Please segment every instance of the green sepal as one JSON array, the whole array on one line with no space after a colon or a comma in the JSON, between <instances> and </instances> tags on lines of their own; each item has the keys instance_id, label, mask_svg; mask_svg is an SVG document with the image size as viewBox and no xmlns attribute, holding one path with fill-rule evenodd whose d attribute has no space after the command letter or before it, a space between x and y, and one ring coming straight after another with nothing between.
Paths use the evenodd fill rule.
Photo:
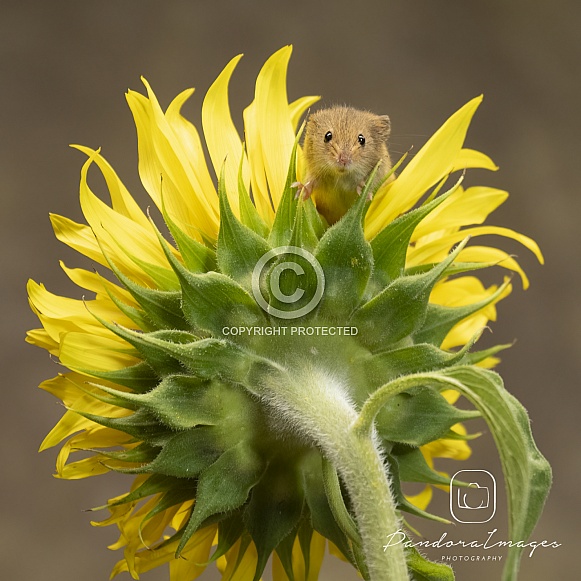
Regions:
<instances>
[{"instance_id":1,"label":"green sepal","mask_svg":"<svg viewBox=\"0 0 581 581\"><path fill-rule=\"evenodd\" d=\"M263 238L267 237L269 232L269 228L260 215L252 201L244 183L242 171L245 154L243 152L239 166L238 177L239 209L240 207L240 219L242 223Z\"/></svg>"},{"instance_id":2,"label":"green sepal","mask_svg":"<svg viewBox=\"0 0 581 581\"><path fill-rule=\"evenodd\" d=\"M258 559L254 577L254 581L258 581L261 577L270 555L282 540L289 536L298 523L301 516L303 505L303 498L300 480L292 464L289 466L282 462L272 462L260 481L252 490L249 502L244 511L244 521L257 549Z\"/></svg>"},{"instance_id":3,"label":"green sepal","mask_svg":"<svg viewBox=\"0 0 581 581\"><path fill-rule=\"evenodd\" d=\"M285 573L289 580L290 581L295 581L293 566L293 548L296 537L296 531L294 531L288 535L281 541L280 541L275 550L280 560ZM306 566L306 570L304 579L308 579ZM303 552L306 561L307 559ZM312 530L309 525L309 529Z\"/></svg>"},{"instance_id":4,"label":"green sepal","mask_svg":"<svg viewBox=\"0 0 581 581\"><path fill-rule=\"evenodd\" d=\"M221 172L219 183L220 227L218 236L217 251L217 260L220 271L236 280L240 285L248 291L252 291L252 279L254 268L261 257L271 249L264 238L240 222L232 211L225 188L224 166Z\"/></svg>"},{"instance_id":5,"label":"green sepal","mask_svg":"<svg viewBox=\"0 0 581 581\"><path fill-rule=\"evenodd\" d=\"M508 279L489 297L483 300L469 305L458 307L450 307L434 304L429 304L427 310L424 324L413 336L414 342L419 343L429 343L438 346L440 346L454 325L492 303L503 293L510 283Z\"/></svg>"},{"instance_id":6,"label":"green sepal","mask_svg":"<svg viewBox=\"0 0 581 581\"><path fill-rule=\"evenodd\" d=\"M174 271L142 260L130 254L124 249L128 257L148 275L152 278L157 287L167 292L179 291L179 283Z\"/></svg>"},{"instance_id":7,"label":"green sepal","mask_svg":"<svg viewBox=\"0 0 581 581\"><path fill-rule=\"evenodd\" d=\"M466 363L469 364L475 365L479 363L489 357L496 355L496 354L513 346L513 343L503 344L499 345L483 350L471 353L466 356Z\"/></svg>"},{"instance_id":8,"label":"green sepal","mask_svg":"<svg viewBox=\"0 0 581 581\"><path fill-rule=\"evenodd\" d=\"M290 241L290 245L302 248L312 253L320 240L314 228L312 219L310 219L308 210L309 202L312 207L312 202L310 199L306 201L299 199L296 217Z\"/></svg>"},{"instance_id":9,"label":"green sepal","mask_svg":"<svg viewBox=\"0 0 581 581\"><path fill-rule=\"evenodd\" d=\"M185 317L193 328L208 332L216 336L222 336L224 327L250 326L262 326L265 322L264 312L260 310L253 298L240 286L226 275L220 273L212 272L201 274L191 274L175 262L182 285L182 306Z\"/></svg>"},{"instance_id":10,"label":"green sepal","mask_svg":"<svg viewBox=\"0 0 581 581\"><path fill-rule=\"evenodd\" d=\"M482 436L482 432L478 432L469 434L463 434L453 431L455 430L449 429L442 437L442 439L448 439L462 441L469 441L474 440Z\"/></svg>"},{"instance_id":11,"label":"green sepal","mask_svg":"<svg viewBox=\"0 0 581 581\"><path fill-rule=\"evenodd\" d=\"M199 425L214 425L221 420L222 405L220 397L224 390L221 384L207 382L190 376L178 374L167 376L152 390L144 394L137 394L122 392L103 386L99 387L104 391L114 395L121 401L120 405L130 404L143 407L155 414L161 422L170 428L177 430L189 429Z\"/></svg>"},{"instance_id":12,"label":"green sepal","mask_svg":"<svg viewBox=\"0 0 581 581\"><path fill-rule=\"evenodd\" d=\"M340 320L344 322L361 301L373 268L373 253L370 245L365 239L362 222L368 204L366 191L375 174L375 169L364 190L346 214L335 224L325 232L315 251L315 256L323 269L325 277L325 290L318 308L318 316L327 320Z\"/></svg>"},{"instance_id":13,"label":"green sepal","mask_svg":"<svg viewBox=\"0 0 581 581\"><path fill-rule=\"evenodd\" d=\"M311 197L307 200L299 201L299 205L302 206L306 220L314 234L319 239L321 238L328 227L321 214L318 213Z\"/></svg>"},{"instance_id":14,"label":"green sepal","mask_svg":"<svg viewBox=\"0 0 581 581\"><path fill-rule=\"evenodd\" d=\"M390 468L391 480L391 484L398 509L413 515L416 516L445 524L453 524L449 520L433 514L419 508L414 505L406 499L401 489L401 483L398 465L394 460L393 457L388 456L388 461Z\"/></svg>"},{"instance_id":15,"label":"green sepal","mask_svg":"<svg viewBox=\"0 0 581 581\"><path fill-rule=\"evenodd\" d=\"M113 507L132 502L136 502L142 499L171 489L182 484L181 480L176 478L159 474L152 474L139 486L137 488L121 498L105 506Z\"/></svg>"},{"instance_id":16,"label":"green sepal","mask_svg":"<svg viewBox=\"0 0 581 581\"><path fill-rule=\"evenodd\" d=\"M439 374L458 382L458 389L482 414L494 438L501 459L507 492L509 511L509 536L512 540L525 542L531 534L541 514L552 480L551 469L547 461L539 451L533 439L528 416L524 408L517 399L505 390L502 380L498 374L482 368L463 366L444 371ZM516 580L523 546L512 546L509 551L502 579L506 581Z\"/></svg>"},{"instance_id":17,"label":"green sepal","mask_svg":"<svg viewBox=\"0 0 581 581\"><path fill-rule=\"evenodd\" d=\"M166 210L162 197L162 214L165 222L169 230L177 245L185 265L189 271L197 273L210 271L216 269L216 257L215 253L212 249L192 238L181 230L170 217ZM152 220L152 223L158 236L162 236Z\"/></svg>"},{"instance_id":18,"label":"green sepal","mask_svg":"<svg viewBox=\"0 0 581 581\"><path fill-rule=\"evenodd\" d=\"M230 326L254 326L264 322L264 314L258 307L253 299L245 290L229 277L221 273L211 272L196 274L186 269L173 255L167 243L162 236L158 234L160 242L168 260L178 277L182 291L182 310L187 320L194 329L198 329L218 336L222 334L222 328Z\"/></svg>"},{"instance_id":19,"label":"green sepal","mask_svg":"<svg viewBox=\"0 0 581 581\"><path fill-rule=\"evenodd\" d=\"M181 370L179 363L168 351L160 348L159 345L172 344L180 344L184 341L194 342L197 337L185 331L180 331L162 330L149 333L143 333L132 330L119 325L112 324L94 315L101 324L126 341L136 349L153 369L161 376L180 372Z\"/></svg>"},{"instance_id":20,"label":"green sepal","mask_svg":"<svg viewBox=\"0 0 581 581\"><path fill-rule=\"evenodd\" d=\"M404 273L406 256L409 246L410 239L415 229L422 220L453 193L454 188L430 202L397 218L377 234L370 243L373 253L375 267L373 279L380 289L392 281L398 278Z\"/></svg>"},{"instance_id":21,"label":"green sepal","mask_svg":"<svg viewBox=\"0 0 581 581\"><path fill-rule=\"evenodd\" d=\"M242 383L246 380L254 362L254 357L228 340L208 338L189 343L180 343L163 340L156 337L152 334L143 335L143 343L149 345L152 350L158 353L157 357L162 361L161 353L170 360L177 361L186 366L190 372L203 379L212 379L217 377L233 382Z\"/></svg>"},{"instance_id":22,"label":"green sepal","mask_svg":"<svg viewBox=\"0 0 581 581\"><path fill-rule=\"evenodd\" d=\"M422 453L419 448L407 446L397 446L392 450L391 459L397 463L399 471L400 480L404 482L417 482L438 485L450 486L450 479L443 476L432 469L427 463Z\"/></svg>"},{"instance_id":23,"label":"green sepal","mask_svg":"<svg viewBox=\"0 0 581 581\"><path fill-rule=\"evenodd\" d=\"M180 487L173 488L165 492L150 511L145 516L140 523L140 529L153 517L174 506L182 504L195 498L195 483L190 482L180 479Z\"/></svg>"},{"instance_id":24,"label":"green sepal","mask_svg":"<svg viewBox=\"0 0 581 581\"><path fill-rule=\"evenodd\" d=\"M429 560L424 557L413 547L406 547L405 552L408 568L412 571L414 581L454 581L455 577L452 568L442 563L436 563Z\"/></svg>"},{"instance_id":25,"label":"green sepal","mask_svg":"<svg viewBox=\"0 0 581 581\"><path fill-rule=\"evenodd\" d=\"M495 262L456 262L448 267L446 274L448 276L485 269L495 266L499 263ZM426 263L406 268L404 274L405 276L425 273L435 267L439 263Z\"/></svg>"},{"instance_id":26,"label":"green sepal","mask_svg":"<svg viewBox=\"0 0 581 581\"><path fill-rule=\"evenodd\" d=\"M211 557L210 562L214 562L215 561L229 551L243 534L245 529L241 512L237 511L220 521L218 525L218 541L216 549Z\"/></svg>"},{"instance_id":27,"label":"green sepal","mask_svg":"<svg viewBox=\"0 0 581 581\"><path fill-rule=\"evenodd\" d=\"M448 432L449 428L457 423L479 417L480 412L472 410L461 410L452 405L435 389L431 387L417 387L391 397L378 413L376 419L376 425L379 435L386 440L416 446L421 446L438 439Z\"/></svg>"},{"instance_id":28,"label":"green sepal","mask_svg":"<svg viewBox=\"0 0 581 581\"><path fill-rule=\"evenodd\" d=\"M322 468L322 457L318 452L314 451L302 461L303 485L305 493L305 499L310 510L312 528L335 544L342 553L353 565L357 566L351 547L346 536L337 523L334 517L324 488Z\"/></svg>"},{"instance_id":29,"label":"green sepal","mask_svg":"<svg viewBox=\"0 0 581 581\"><path fill-rule=\"evenodd\" d=\"M296 181L296 157L300 131L295 140L290 159L289 167L283 193L276 212L273 225L268 240L269 245L273 248L288 245L291 238L293 228L295 221L297 209L297 203L296 190L290 186Z\"/></svg>"},{"instance_id":30,"label":"green sepal","mask_svg":"<svg viewBox=\"0 0 581 581\"><path fill-rule=\"evenodd\" d=\"M111 300L124 315L125 315L140 329L147 332L152 331L160 327L152 323L151 319L148 318L145 312L138 309L125 303L119 298L116 296L106 287L106 292Z\"/></svg>"},{"instance_id":31,"label":"green sepal","mask_svg":"<svg viewBox=\"0 0 581 581\"><path fill-rule=\"evenodd\" d=\"M261 478L265 467L262 459L247 442L243 441L222 454L214 463L202 472L199 478L195 505L176 551L176 559L181 554L187 542L207 518L215 514L233 511L245 503L251 490Z\"/></svg>"},{"instance_id":32,"label":"green sepal","mask_svg":"<svg viewBox=\"0 0 581 581\"><path fill-rule=\"evenodd\" d=\"M101 416L78 410L71 410L76 413L100 425L127 433L131 436L140 441L144 441L153 446L162 446L167 440L171 433L169 429L159 423L156 417L149 412L143 409L140 409L128 416L117 418L112 418ZM133 473L133 468L126 471Z\"/></svg>"},{"instance_id":33,"label":"green sepal","mask_svg":"<svg viewBox=\"0 0 581 581\"><path fill-rule=\"evenodd\" d=\"M457 352L448 352L427 343L418 344L375 353L356 359L353 364L360 368L367 375L367 383L371 389L376 389L388 382L401 376L444 368L465 362L468 355L465 348Z\"/></svg>"},{"instance_id":34,"label":"green sepal","mask_svg":"<svg viewBox=\"0 0 581 581\"><path fill-rule=\"evenodd\" d=\"M143 472L147 472L180 478L194 478L216 461L223 451L220 441L220 434L218 428L211 426L203 426L175 434L167 440L156 458L149 464L143 467Z\"/></svg>"},{"instance_id":35,"label":"green sepal","mask_svg":"<svg viewBox=\"0 0 581 581\"><path fill-rule=\"evenodd\" d=\"M113 460L130 463L138 463L142 464L151 462L156 457L160 450L159 447L152 446L146 443L142 443L134 448L120 451L108 452L100 451L100 454Z\"/></svg>"},{"instance_id":36,"label":"green sepal","mask_svg":"<svg viewBox=\"0 0 581 581\"><path fill-rule=\"evenodd\" d=\"M111 371L107 371L93 370L78 368L78 371L84 374L114 383L131 389L137 393L143 393L155 387L159 382L159 377L147 362L141 362L135 365Z\"/></svg>"},{"instance_id":37,"label":"green sepal","mask_svg":"<svg viewBox=\"0 0 581 581\"><path fill-rule=\"evenodd\" d=\"M111 269L115 275L144 310L144 315L147 320L157 328L166 328L185 329L185 323L180 304L181 300L180 292L173 290L169 291L153 289L149 289L136 283L122 273L113 262L105 255Z\"/></svg>"},{"instance_id":38,"label":"green sepal","mask_svg":"<svg viewBox=\"0 0 581 581\"><path fill-rule=\"evenodd\" d=\"M464 239L447 257L432 270L424 274L405 277L401 277L395 280L381 292L355 311L350 323L358 327L360 339L372 349L377 349L384 345L395 343L421 329L428 311L429 297L434 286L443 275L448 267L467 243L468 239Z\"/></svg>"}]
</instances>

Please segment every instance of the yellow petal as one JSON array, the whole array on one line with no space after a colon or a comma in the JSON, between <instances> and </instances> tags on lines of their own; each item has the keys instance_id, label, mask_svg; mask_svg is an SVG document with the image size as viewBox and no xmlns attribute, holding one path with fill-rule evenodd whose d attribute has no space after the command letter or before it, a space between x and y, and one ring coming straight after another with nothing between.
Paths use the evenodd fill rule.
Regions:
<instances>
[{"instance_id":1,"label":"yellow petal","mask_svg":"<svg viewBox=\"0 0 581 581\"><path fill-rule=\"evenodd\" d=\"M427 484L421 492L415 495L405 495L405 498L412 504L422 510L425 510L431 501L433 494L432 486L428 485Z\"/></svg>"},{"instance_id":2,"label":"yellow petal","mask_svg":"<svg viewBox=\"0 0 581 581\"><path fill-rule=\"evenodd\" d=\"M212 209L212 216L217 212L217 194L214 183L208 168L199 133L194 125L181 115L181 108L185 102L193 93L193 88L184 91L174 98L168 107L165 116L175 138L175 149L179 145L186 157L180 158L186 167L190 167L203 194Z\"/></svg>"},{"instance_id":3,"label":"yellow petal","mask_svg":"<svg viewBox=\"0 0 581 581\"><path fill-rule=\"evenodd\" d=\"M251 581L253 580L258 559L256 548L253 542L248 545L242 557L238 556L241 549L241 541L240 538L226 554L226 566L222 574L222 581Z\"/></svg>"},{"instance_id":4,"label":"yellow petal","mask_svg":"<svg viewBox=\"0 0 581 581\"><path fill-rule=\"evenodd\" d=\"M108 263L104 257L93 232L90 227L75 222L65 217L54 214L50 214L51 223L57 239L83 255L100 264L108 267Z\"/></svg>"},{"instance_id":5,"label":"yellow petal","mask_svg":"<svg viewBox=\"0 0 581 581\"><path fill-rule=\"evenodd\" d=\"M421 238L434 232L476 224L481 224L487 217L491 213L507 199L509 193L494 188L482 187L472 187L467 189L459 188L426 217L414 230L410 241L414 242Z\"/></svg>"},{"instance_id":6,"label":"yellow petal","mask_svg":"<svg viewBox=\"0 0 581 581\"><path fill-rule=\"evenodd\" d=\"M490 157L478 151L470 149L462 149L457 157L452 171L471 168L479 168L494 171L498 170L498 166L494 163Z\"/></svg>"},{"instance_id":7,"label":"yellow petal","mask_svg":"<svg viewBox=\"0 0 581 581\"><path fill-rule=\"evenodd\" d=\"M289 112L294 133L296 132L301 118L304 113L315 103L320 100L320 96L304 96L293 101L289 106Z\"/></svg>"},{"instance_id":8,"label":"yellow petal","mask_svg":"<svg viewBox=\"0 0 581 581\"><path fill-rule=\"evenodd\" d=\"M255 101L245 109L243 115L245 128L246 146L250 169L252 190L253 199L259 214L267 224L272 224L274 219L274 212L269 193L265 169L265 162L263 154L260 129L257 120L257 110L256 101Z\"/></svg>"},{"instance_id":9,"label":"yellow petal","mask_svg":"<svg viewBox=\"0 0 581 581\"><path fill-rule=\"evenodd\" d=\"M295 139L292 122L289 112L289 106L286 88L286 79L288 64L293 47L286 46L276 52L266 61L257 78L254 104L256 108L253 120L256 124L259 133L265 172L268 184L268 188L274 207L278 207L284 188L288 172L289 162ZM251 165L255 162L251 159Z\"/></svg>"},{"instance_id":10,"label":"yellow petal","mask_svg":"<svg viewBox=\"0 0 581 581\"><path fill-rule=\"evenodd\" d=\"M107 291L113 296L119 299L126 304L136 307L139 306L128 291L102 277L98 273L79 268L68 268L61 260L59 264L71 281L80 287L94 292L98 295L104 295L100 300L107 300Z\"/></svg>"},{"instance_id":11,"label":"yellow petal","mask_svg":"<svg viewBox=\"0 0 581 581\"><path fill-rule=\"evenodd\" d=\"M220 176L223 164L225 171L225 181L227 194L234 213L239 217L238 174L240 160L243 156L242 176L247 190L250 184L250 177L248 165L240 137L232 120L229 103L228 92L229 81L234 70L242 55L238 55L231 60L210 87L205 97L202 108L202 124L205 138L216 175Z\"/></svg>"},{"instance_id":12,"label":"yellow petal","mask_svg":"<svg viewBox=\"0 0 581 581\"><path fill-rule=\"evenodd\" d=\"M123 215L118 213L101 201L90 189L87 182L87 172L93 161L92 157L84 164L81 173L80 196L81 207L88 222L107 255L127 274L131 274L133 278L139 270L129 256L133 256L142 261L166 268L170 268L159 241L150 224L144 227ZM138 277L152 287L151 279L145 273Z\"/></svg>"},{"instance_id":13,"label":"yellow petal","mask_svg":"<svg viewBox=\"0 0 581 581\"><path fill-rule=\"evenodd\" d=\"M203 573L206 568L210 552L217 528L217 525L213 525L204 528L194 534L187 544L180 559L174 559L170 561L170 581L190 581L197 578ZM175 547L173 547L174 552L175 554Z\"/></svg>"},{"instance_id":14,"label":"yellow petal","mask_svg":"<svg viewBox=\"0 0 581 581\"><path fill-rule=\"evenodd\" d=\"M507 228L492 226L479 226L458 231L447 235L424 244L422 239L418 240L415 247L411 247L408 253L408 259L410 264L422 264L439 261L441 256L445 255L453 245L459 242L468 236L474 237L484 235L497 235L513 239L519 242L532 252L533 252L542 265L544 261L541 251L535 241L528 237Z\"/></svg>"},{"instance_id":15,"label":"yellow petal","mask_svg":"<svg viewBox=\"0 0 581 581\"><path fill-rule=\"evenodd\" d=\"M141 360L136 357L135 351L131 348L124 349L120 347L119 341L86 333L70 332L62 335L60 357L62 364L73 370L82 371L108 371L120 369L137 364Z\"/></svg>"},{"instance_id":16,"label":"yellow petal","mask_svg":"<svg viewBox=\"0 0 581 581\"><path fill-rule=\"evenodd\" d=\"M139 174L145 188L158 208L162 209L162 197L168 213L183 231L200 241L206 236L215 239L218 229L218 220L217 197L215 203L206 199L200 190L200 186L191 169L183 166L182 162L185 158L182 147L172 131L151 90L149 94L153 101L134 91L128 91L126 98L135 120L138 136ZM174 150L173 146L177 147L178 151Z\"/></svg>"},{"instance_id":17,"label":"yellow petal","mask_svg":"<svg viewBox=\"0 0 581 581\"><path fill-rule=\"evenodd\" d=\"M72 147L84 153L95 162L101 171L106 182L111 199L113 210L139 224L146 229L150 229L150 224L148 219L115 172L109 163L100 155L99 150L94 150L88 147L77 145L72 145Z\"/></svg>"},{"instance_id":18,"label":"yellow petal","mask_svg":"<svg viewBox=\"0 0 581 581\"><path fill-rule=\"evenodd\" d=\"M518 273L521 277L523 289L529 288L529 282L528 278L516 260L507 253L499 249L493 247L475 246L469 246L460 252L457 259L460 262L494 263L499 266Z\"/></svg>"},{"instance_id":19,"label":"yellow petal","mask_svg":"<svg viewBox=\"0 0 581 581\"><path fill-rule=\"evenodd\" d=\"M368 239L372 238L386 225L401 213L413 207L429 188L436 184L457 167L456 159L461 158L462 146L472 117L482 100L481 96L470 101L447 120L444 124L428 141L394 181L380 188L370 206L365 223L365 232Z\"/></svg>"}]
</instances>

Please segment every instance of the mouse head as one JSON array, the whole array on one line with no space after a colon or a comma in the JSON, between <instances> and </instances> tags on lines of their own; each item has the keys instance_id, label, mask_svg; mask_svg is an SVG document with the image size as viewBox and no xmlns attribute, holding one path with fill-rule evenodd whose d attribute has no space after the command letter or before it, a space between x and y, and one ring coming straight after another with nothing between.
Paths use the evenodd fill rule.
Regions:
<instances>
[{"instance_id":1,"label":"mouse head","mask_svg":"<svg viewBox=\"0 0 581 581\"><path fill-rule=\"evenodd\" d=\"M374 167L378 161L388 156L386 142L390 132L390 121L388 116L382 116L348 107L334 107L317 111L308 118L305 139L305 154L311 173L318 176L327 174L336 175L355 173L363 179Z\"/></svg>"}]
</instances>

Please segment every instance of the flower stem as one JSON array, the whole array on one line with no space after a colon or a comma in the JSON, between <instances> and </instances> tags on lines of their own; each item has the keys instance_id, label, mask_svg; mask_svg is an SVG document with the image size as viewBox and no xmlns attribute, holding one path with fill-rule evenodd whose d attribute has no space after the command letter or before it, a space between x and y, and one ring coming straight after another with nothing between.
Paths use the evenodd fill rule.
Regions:
<instances>
[{"instance_id":1,"label":"flower stem","mask_svg":"<svg viewBox=\"0 0 581 581\"><path fill-rule=\"evenodd\" d=\"M371 581L408 581L409 577L403 546L395 545L385 551L383 547L387 536L401 528L382 456L373 433L357 431L351 428L357 419L357 411L346 396L342 385L335 379L322 372L311 370L299 372L294 368L292 374L288 372L274 373L261 387L260 394L281 416L286 425L290 424L302 435L307 437L320 447L326 457L335 467L349 494Z\"/></svg>"}]
</instances>

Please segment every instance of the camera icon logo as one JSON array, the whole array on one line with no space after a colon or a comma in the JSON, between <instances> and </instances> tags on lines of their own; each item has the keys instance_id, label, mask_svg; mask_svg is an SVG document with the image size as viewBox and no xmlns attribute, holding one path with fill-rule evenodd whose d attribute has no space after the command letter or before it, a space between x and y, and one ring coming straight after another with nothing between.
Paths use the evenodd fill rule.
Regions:
<instances>
[{"instance_id":1,"label":"camera icon logo","mask_svg":"<svg viewBox=\"0 0 581 581\"><path fill-rule=\"evenodd\" d=\"M459 523L486 523L492 519L496 511L496 481L493 475L485 470L460 470L451 478L450 499L450 511L453 518Z\"/></svg>"}]
</instances>

